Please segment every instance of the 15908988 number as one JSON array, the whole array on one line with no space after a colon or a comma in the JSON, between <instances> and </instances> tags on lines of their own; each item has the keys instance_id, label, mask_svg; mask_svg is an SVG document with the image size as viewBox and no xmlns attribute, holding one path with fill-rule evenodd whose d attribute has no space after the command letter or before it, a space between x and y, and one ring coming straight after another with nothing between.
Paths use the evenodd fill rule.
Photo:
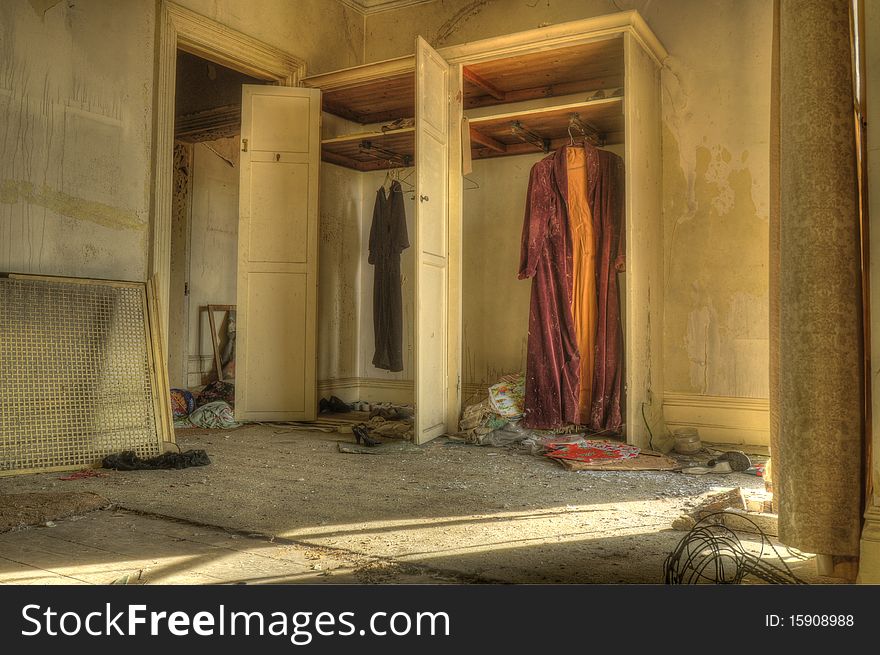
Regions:
<instances>
[{"instance_id":1,"label":"15908988 number","mask_svg":"<svg viewBox=\"0 0 880 655\"><path fill-rule=\"evenodd\" d=\"M794 627L848 627L854 625L854 616L846 614L835 615L817 614L794 614L790 616L790 625Z\"/></svg>"}]
</instances>

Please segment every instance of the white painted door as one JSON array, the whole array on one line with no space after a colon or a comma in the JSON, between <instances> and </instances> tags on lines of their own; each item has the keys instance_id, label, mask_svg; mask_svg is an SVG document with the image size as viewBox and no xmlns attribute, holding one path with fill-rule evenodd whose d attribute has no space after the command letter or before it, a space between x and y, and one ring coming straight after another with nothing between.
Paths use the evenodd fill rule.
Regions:
<instances>
[{"instance_id":1,"label":"white painted door","mask_svg":"<svg viewBox=\"0 0 880 655\"><path fill-rule=\"evenodd\" d=\"M277 86L242 85L242 109L239 237L237 283L236 387L235 415L237 420L310 420L316 418L316 359L318 188L321 108L320 90Z\"/></svg>"},{"instance_id":2,"label":"white painted door","mask_svg":"<svg viewBox=\"0 0 880 655\"><path fill-rule=\"evenodd\" d=\"M416 443L424 443L446 432L449 377L448 373L449 231L448 217L449 147L449 65L423 38L416 37L416 198L415 229L416 264L415 359L415 417L414 436Z\"/></svg>"}]
</instances>

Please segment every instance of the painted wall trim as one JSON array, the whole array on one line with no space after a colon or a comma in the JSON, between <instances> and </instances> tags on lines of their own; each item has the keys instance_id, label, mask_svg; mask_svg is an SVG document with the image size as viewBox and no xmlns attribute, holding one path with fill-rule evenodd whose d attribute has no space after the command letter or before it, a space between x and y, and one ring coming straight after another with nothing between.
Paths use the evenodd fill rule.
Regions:
<instances>
[{"instance_id":1,"label":"painted wall trim","mask_svg":"<svg viewBox=\"0 0 880 655\"><path fill-rule=\"evenodd\" d=\"M414 5L425 4L435 0L338 0L341 4L354 10L365 16L400 9Z\"/></svg>"},{"instance_id":2,"label":"painted wall trim","mask_svg":"<svg viewBox=\"0 0 880 655\"><path fill-rule=\"evenodd\" d=\"M865 521L861 535L859 568L857 583L862 584L880 584L880 507L872 505L865 513Z\"/></svg>"},{"instance_id":3,"label":"painted wall trim","mask_svg":"<svg viewBox=\"0 0 880 655\"><path fill-rule=\"evenodd\" d=\"M148 277L156 277L157 299L160 321L166 328L162 334L167 334L169 310L171 247L171 225L173 182L173 150L175 123L175 97L177 52L178 48L255 77L287 86L294 86L306 73L306 62L294 56L167 0L162 0L157 21L158 34L156 100L153 157L153 187L151 211L151 234Z\"/></svg>"},{"instance_id":4,"label":"painted wall trim","mask_svg":"<svg viewBox=\"0 0 880 655\"><path fill-rule=\"evenodd\" d=\"M624 34L631 34L659 67L669 54L636 10L567 22L541 28L513 33L438 49L438 53L450 64L470 64L525 53L552 49L558 47L620 37ZM408 55L308 77L302 81L305 86L321 88L326 91L351 87L392 76L405 74L415 70L415 55Z\"/></svg>"},{"instance_id":5,"label":"painted wall trim","mask_svg":"<svg viewBox=\"0 0 880 655\"><path fill-rule=\"evenodd\" d=\"M390 402L402 404L412 404L414 396L414 384L412 380L394 380L375 378L346 377L342 378L319 380L317 384L318 394L321 398L333 394L348 402L352 402L360 400L371 402Z\"/></svg>"},{"instance_id":6,"label":"painted wall trim","mask_svg":"<svg viewBox=\"0 0 880 655\"><path fill-rule=\"evenodd\" d=\"M698 429L702 441L720 443L759 445L769 445L769 399L716 396L677 393L668 391L664 393L663 410L665 421L670 432L682 427L693 427Z\"/></svg>"}]
</instances>

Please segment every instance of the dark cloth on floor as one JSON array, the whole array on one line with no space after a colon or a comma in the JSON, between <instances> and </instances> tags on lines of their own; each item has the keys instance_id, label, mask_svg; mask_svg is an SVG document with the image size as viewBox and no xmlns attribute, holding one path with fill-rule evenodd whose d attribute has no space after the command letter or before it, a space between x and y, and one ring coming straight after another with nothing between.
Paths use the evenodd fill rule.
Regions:
<instances>
[{"instance_id":1,"label":"dark cloth on floor","mask_svg":"<svg viewBox=\"0 0 880 655\"><path fill-rule=\"evenodd\" d=\"M211 402L224 401L234 408L235 388L234 383L216 380L208 384L203 390L199 392L196 398L196 406L200 407Z\"/></svg>"},{"instance_id":2,"label":"dark cloth on floor","mask_svg":"<svg viewBox=\"0 0 880 655\"><path fill-rule=\"evenodd\" d=\"M589 199L598 251L596 260L597 322L592 398L589 429L606 434L621 434L623 429L622 403L624 369L619 280L618 273L625 270L625 227L624 164L622 159L613 153L586 145L588 171Z\"/></svg>"},{"instance_id":3,"label":"dark cloth on floor","mask_svg":"<svg viewBox=\"0 0 880 655\"><path fill-rule=\"evenodd\" d=\"M552 155L537 163L531 170L522 237L519 279L532 278L525 388L525 414L522 425L529 428L547 429L578 422L579 371L580 361L571 310L572 270L572 256L564 200L559 191L567 188L564 156L560 167Z\"/></svg>"},{"instance_id":4,"label":"dark cloth on floor","mask_svg":"<svg viewBox=\"0 0 880 655\"><path fill-rule=\"evenodd\" d=\"M203 466L212 464L205 450L198 449L181 452L172 452L146 459L141 459L132 451L127 451L105 457L102 462L102 468L120 470L146 470L169 469L181 469L196 466Z\"/></svg>"},{"instance_id":5,"label":"dark cloth on floor","mask_svg":"<svg viewBox=\"0 0 880 655\"><path fill-rule=\"evenodd\" d=\"M402 341L403 331L403 316L400 271L400 255L409 245L403 195L399 182L394 181L391 186L390 197L383 186L378 189L374 209L369 241L369 263L374 265L373 308L373 319L375 352L372 363L375 367L391 371L403 371Z\"/></svg>"}]
</instances>

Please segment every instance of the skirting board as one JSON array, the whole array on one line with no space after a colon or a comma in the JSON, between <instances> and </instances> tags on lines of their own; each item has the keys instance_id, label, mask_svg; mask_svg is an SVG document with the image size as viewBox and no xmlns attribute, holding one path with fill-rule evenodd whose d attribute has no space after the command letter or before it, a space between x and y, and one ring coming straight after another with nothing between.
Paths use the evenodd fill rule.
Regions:
<instances>
[{"instance_id":1,"label":"skirting board","mask_svg":"<svg viewBox=\"0 0 880 655\"><path fill-rule=\"evenodd\" d=\"M319 380L317 386L319 397L325 397L335 395L346 402L354 402L360 400L370 402L388 402L400 404L413 404L414 388L412 380L388 380L376 378L363 378L351 377L328 380Z\"/></svg>"},{"instance_id":2,"label":"skirting board","mask_svg":"<svg viewBox=\"0 0 880 655\"><path fill-rule=\"evenodd\" d=\"M682 427L692 427L698 430L701 440L713 443L758 445L769 446L769 400L765 399L699 395L665 392L663 405L665 422L670 433Z\"/></svg>"},{"instance_id":3,"label":"skirting board","mask_svg":"<svg viewBox=\"0 0 880 655\"><path fill-rule=\"evenodd\" d=\"M880 507L872 505L865 513L865 521L861 536L859 566L857 584L880 584Z\"/></svg>"}]
</instances>

